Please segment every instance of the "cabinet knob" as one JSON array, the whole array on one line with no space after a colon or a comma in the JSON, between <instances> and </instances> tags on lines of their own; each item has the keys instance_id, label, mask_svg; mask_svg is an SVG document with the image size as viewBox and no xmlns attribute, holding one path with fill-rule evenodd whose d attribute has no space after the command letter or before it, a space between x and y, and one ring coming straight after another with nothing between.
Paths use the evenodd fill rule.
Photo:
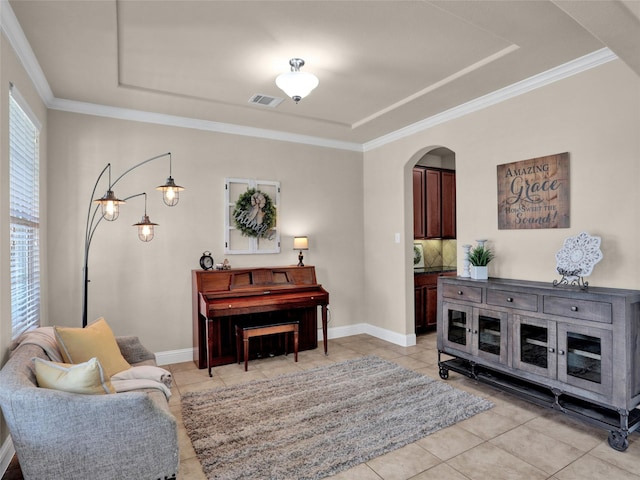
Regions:
<instances>
[{"instance_id":1,"label":"cabinet knob","mask_svg":"<svg viewBox=\"0 0 640 480\"><path fill-rule=\"evenodd\" d=\"M548 350L550 353L554 353L555 351L556 350L552 347L549 347Z\"/></svg>"},{"instance_id":2,"label":"cabinet knob","mask_svg":"<svg viewBox=\"0 0 640 480\"><path fill-rule=\"evenodd\" d=\"M460 289L457 293L459 295L463 295L463 293Z\"/></svg>"},{"instance_id":3,"label":"cabinet knob","mask_svg":"<svg viewBox=\"0 0 640 480\"><path fill-rule=\"evenodd\" d=\"M473 334L478 334L478 331L477 330L473 330Z\"/></svg>"},{"instance_id":4,"label":"cabinet knob","mask_svg":"<svg viewBox=\"0 0 640 480\"><path fill-rule=\"evenodd\" d=\"M511 297L507 297L506 301L510 303L514 302L513 301L513 298Z\"/></svg>"},{"instance_id":5,"label":"cabinet knob","mask_svg":"<svg viewBox=\"0 0 640 480\"><path fill-rule=\"evenodd\" d=\"M565 351L563 350L558 350L558 354L560 355L564 355L565 353Z\"/></svg>"},{"instance_id":6,"label":"cabinet knob","mask_svg":"<svg viewBox=\"0 0 640 480\"><path fill-rule=\"evenodd\" d=\"M576 306L572 306L571 309L571 311L576 312L578 311L578 307Z\"/></svg>"}]
</instances>

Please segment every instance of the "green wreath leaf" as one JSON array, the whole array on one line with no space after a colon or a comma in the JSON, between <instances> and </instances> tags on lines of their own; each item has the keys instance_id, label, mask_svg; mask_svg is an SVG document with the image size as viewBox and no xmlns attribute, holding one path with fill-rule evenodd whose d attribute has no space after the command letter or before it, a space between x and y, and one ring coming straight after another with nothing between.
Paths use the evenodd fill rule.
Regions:
<instances>
[{"instance_id":1,"label":"green wreath leaf","mask_svg":"<svg viewBox=\"0 0 640 480\"><path fill-rule=\"evenodd\" d=\"M240 231L243 236L259 238L269 238L273 235L272 231L276 224L276 218L277 214L276 209L269 195L255 188L250 188L237 199L233 213L235 227ZM257 198L264 201L263 207L255 203ZM260 197L254 197L255 194Z\"/></svg>"}]
</instances>

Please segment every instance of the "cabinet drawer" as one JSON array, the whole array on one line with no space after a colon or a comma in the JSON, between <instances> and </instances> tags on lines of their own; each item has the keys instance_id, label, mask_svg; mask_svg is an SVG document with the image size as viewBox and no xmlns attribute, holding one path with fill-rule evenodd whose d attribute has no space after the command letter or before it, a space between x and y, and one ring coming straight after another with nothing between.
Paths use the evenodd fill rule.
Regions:
<instances>
[{"instance_id":1,"label":"cabinet drawer","mask_svg":"<svg viewBox=\"0 0 640 480\"><path fill-rule=\"evenodd\" d=\"M414 287L425 286L433 286L437 285L438 274L414 274Z\"/></svg>"},{"instance_id":2,"label":"cabinet drawer","mask_svg":"<svg viewBox=\"0 0 640 480\"><path fill-rule=\"evenodd\" d=\"M487 304L513 308L529 311L537 311L538 296L535 294L529 294L518 292L513 292L501 290L487 289L486 298L486 302Z\"/></svg>"},{"instance_id":3,"label":"cabinet drawer","mask_svg":"<svg viewBox=\"0 0 640 480\"><path fill-rule=\"evenodd\" d=\"M445 284L443 290L443 296L448 298L468 301L478 303L482 303L482 289L478 287L467 286L463 285L457 285Z\"/></svg>"},{"instance_id":4,"label":"cabinet drawer","mask_svg":"<svg viewBox=\"0 0 640 480\"><path fill-rule=\"evenodd\" d=\"M551 296L544 296L543 300L544 304L543 309L545 313L597 322L608 323L612 323L612 307L610 303L586 300L581 300Z\"/></svg>"}]
</instances>

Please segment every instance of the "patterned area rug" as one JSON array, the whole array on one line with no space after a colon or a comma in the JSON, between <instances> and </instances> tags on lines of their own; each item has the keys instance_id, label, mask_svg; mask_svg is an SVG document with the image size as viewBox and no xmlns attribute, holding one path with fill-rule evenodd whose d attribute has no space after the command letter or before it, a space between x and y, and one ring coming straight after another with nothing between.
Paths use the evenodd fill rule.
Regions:
<instances>
[{"instance_id":1,"label":"patterned area rug","mask_svg":"<svg viewBox=\"0 0 640 480\"><path fill-rule=\"evenodd\" d=\"M229 480L233 479L316 480L332 475L415 441L427 435L492 407L491 402L454 388L442 381L429 378L374 356L368 356L306 371L208 391L188 393L181 398L184 423L208 479Z\"/></svg>"}]
</instances>

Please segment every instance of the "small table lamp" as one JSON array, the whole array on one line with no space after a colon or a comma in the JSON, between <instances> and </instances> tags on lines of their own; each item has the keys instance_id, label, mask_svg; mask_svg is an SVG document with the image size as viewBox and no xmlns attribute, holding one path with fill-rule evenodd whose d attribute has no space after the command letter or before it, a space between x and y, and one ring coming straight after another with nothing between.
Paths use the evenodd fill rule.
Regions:
<instances>
[{"instance_id":1,"label":"small table lamp","mask_svg":"<svg viewBox=\"0 0 640 480\"><path fill-rule=\"evenodd\" d=\"M308 250L308 237L304 236L294 236L293 249L300 251L298 257L299 262L297 266L304 266L303 261L303 257L302 250Z\"/></svg>"}]
</instances>

